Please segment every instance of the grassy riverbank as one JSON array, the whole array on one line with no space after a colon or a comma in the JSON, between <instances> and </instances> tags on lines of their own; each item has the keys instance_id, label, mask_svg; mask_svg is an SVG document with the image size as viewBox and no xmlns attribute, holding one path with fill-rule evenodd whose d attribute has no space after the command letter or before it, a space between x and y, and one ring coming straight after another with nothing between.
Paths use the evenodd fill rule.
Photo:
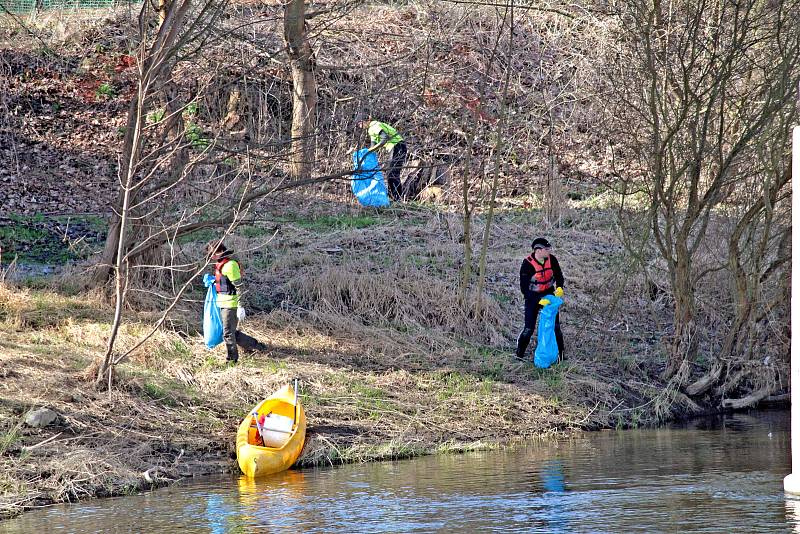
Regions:
<instances>
[{"instance_id":1,"label":"grassy riverbank","mask_svg":"<svg viewBox=\"0 0 800 534\"><path fill-rule=\"evenodd\" d=\"M269 352L243 355L239 366L225 367L223 349L205 350L198 329L202 288L198 287L170 323L120 368L113 392L96 391L85 372L103 349L113 310L100 296L71 291L81 270L74 268L58 280L3 285L0 294L0 515L9 516L35 504L125 493L151 486L143 472L156 484L195 474L237 470L232 450L236 426L249 407L294 377L302 379L302 400L308 412L309 436L300 464L304 466L405 457L438 452L502 446L518 440L579 429L636 425L672 415L677 406L655 377L661 365L658 302L647 302L648 315L634 295L638 281L627 278L610 231L613 216L602 211L587 213L550 234L568 280L563 320L569 359L545 371L510 358L521 314L517 285L518 266L540 221L537 211L505 209L492 229L486 304L479 316L461 309L455 291L462 249L458 215L419 205L379 212L330 206L312 213L241 228L229 242L240 251L251 289L251 313L244 330L269 343ZM130 313L119 343L132 345L156 321L158 305L149 301L150 312ZM60 414L56 424L35 430L22 423L27 411L45 405ZM637 320L624 310L637 307Z\"/></svg>"}]
</instances>

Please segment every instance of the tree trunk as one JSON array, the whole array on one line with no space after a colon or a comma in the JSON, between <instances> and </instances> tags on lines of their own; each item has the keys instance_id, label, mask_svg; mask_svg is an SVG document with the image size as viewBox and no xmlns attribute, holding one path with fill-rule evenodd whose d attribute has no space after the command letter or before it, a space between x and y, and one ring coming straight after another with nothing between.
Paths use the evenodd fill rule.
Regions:
<instances>
[{"instance_id":1,"label":"tree trunk","mask_svg":"<svg viewBox=\"0 0 800 534\"><path fill-rule=\"evenodd\" d=\"M470 183L469 179L472 174L471 170L472 162L472 151L474 147L475 132L471 130L468 136L466 162L462 177L463 228L464 253L459 292L459 297L462 308L466 310L467 302L467 293L471 277L472 259L472 246L471 242L472 236L471 230L472 216L472 210L469 197Z\"/></svg>"},{"instance_id":2,"label":"tree trunk","mask_svg":"<svg viewBox=\"0 0 800 534\"><path fill-rule=\"evenodd\" d=\"M544 191L544 217L547 224L553 226L558 226L561 220L564 201L561 184L558 160L555 149L553 135L554 123L552 109L549 114L550 125L548 136L548 167L547 182Z\"/></svg>"},{"instance_id":3,"label":"tree trunk","mask_svg":"<svg viewBox=\"0 0 800 534\"><path fill-rule=\"evenodd\" d=\"M106 284L111 276L116 257L120 239L121 221L120 213L122 213L125 197L131 193L123 188L118 192L118 197L113 207L113 214L109 223L109 229L102 254L96 266L90 283L91 287L98 287ZM120 163L119 177L127 177L130 164L135 158L134 151L138 152L135 147L139 130L140 95L138 91L130 101Z\"/></svg>"},{"instance_id":4,"label":"tree trunk","mask_svg":"<svg viewBox=\"0 0 800 534\"><path fill-rule=\"evenodd\" d=\"M104 247L99 260L94 269L90 283L90 287L98 287L103 285L109 280L116 255L117 246L119 241L120 225L120 218L114 213L109 224L109 228Z\"/></svg>"},{"instance_id":5,"label":"tree trunk","mask_svg":"<svg viewBox=\"0 0 800 534\"><path fill-rule=\"evenodd\" d=\"M292 177L297 178L309 176L315 162L315 121L317 98L314 68L314 55L305 33L305 0L290 0L284 7L284 33L293 81L293 107L291 137L292 137L290 162Z\"/></svg>"},{"instance_id":6,"label":"tree trunk","mask_svg":"<svg viewBox=\"0 0 800 534\"><path fill-rule=\"evenodd\" d=\"M692 286L690 253L683 240L679 240L676 244L676 263L674 269L673 289L675 302L673 321L674 330L667 364L664 374L664 378L672 378L680 373L679 384L685 383L688 377L688 362L693 361L698 345L698 341L696 337L694 290Z\"/></svg>"},{"instance_id":7,"label":"tree trunk","mask_svg":"<svg viewBox=\"0 0 800 534\"><path fill-rule=\"evenodd\" d=\"M764 388L751 393L743 398L731 399L724 399L721 404L723 408L736 409L740 409L750 407L769 396L772 392L772 388Z\"/></svg>"},{"instance_id":8,"label":"tree trunk","mask_svg":"<svg viewBox=\"0 0 800 534\"><path fill-rule=\"evenodd\" d=\"M141 118L144 105L145 94L141 80L137 92L136 120L132 121L134 125L133 131L129 133L131 152L125 154L126 159L123 164L124 173L122 178L121 205L117 213L118 223L114 232L116 239L107 238L106 248L115 244L114 259L115 297L115 312L105 354L102 359L96 379L98 385L107 380L109 390L111 389L112 365L114 347L121 323L124 300L127 288L127 259L125 255L127 240L128 225L130 221L130 208L134 190L133 185L136 163L140 151L143 122Z\"/></svg>"},{"instance_id":9,"label":"tree trunk","mask_svg":"<svg viewBox=\"0 0 800 534\"><path fill-rule=\"evenodd\" d=\"M545 221L552 226L559 226L562 214L563 196L557 160L555 154L551 151L549 158L549 170L547 182L547 186L545 189Z\"/></svg>"},{"instance_id":10,"label":"tree trunk","mask_svg":"<svg viewBox=\"0 0 800 534\"><path fill-rule=\"evenodd\" d=\"M489 196L489 201L480 253L477 293L475 308L475 317L481 317L483 293L485 285L486 267L491 228L493 222L494 208L496 200L502 161L501 152L504 146L503 140L508 114L508 99L511 70L509 66L511 62L510 58L513 50L514 28L514 0L511 0L506 6L509 17L509 36L507 58L508 62L505 71L502 93L500 97L500 115L496 131L496 141L494 149L494 158L495 158L492 183Z\"/></svg>"}]
</instances>

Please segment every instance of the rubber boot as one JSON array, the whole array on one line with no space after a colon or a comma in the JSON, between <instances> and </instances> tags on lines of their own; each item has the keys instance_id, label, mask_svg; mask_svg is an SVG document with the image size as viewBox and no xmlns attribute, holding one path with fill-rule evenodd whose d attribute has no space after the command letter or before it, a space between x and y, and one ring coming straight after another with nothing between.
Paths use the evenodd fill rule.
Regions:
<instances>
[{"instance_id":1,"label":"rubber boot","mask_svg":"<svg viewBox=\"0 0 800 534\"><path fill-rule=\"evenodd\" d=\"M227 356L226 361L234 364L238 362L238 352L237 348L234 344L233 346L226 346L227 352Z\"/></svg>"},{"instance_id":2,"label":"rubber boot","mask_svg":"<svg viewBox=\"0 0 800 534\"><path fill-rule=\"evenodd\" d=\"M530 342L533 332L532 330L526 328L518 335L516 350L514 355L517 360L524 361L525 359L525 354Z\"/></svg>"}]
</instances>

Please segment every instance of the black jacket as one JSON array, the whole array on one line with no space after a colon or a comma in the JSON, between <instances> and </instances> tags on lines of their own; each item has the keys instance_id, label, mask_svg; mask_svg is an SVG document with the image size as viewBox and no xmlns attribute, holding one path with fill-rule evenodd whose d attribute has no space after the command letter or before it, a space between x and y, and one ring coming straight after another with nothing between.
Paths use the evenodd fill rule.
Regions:
<instances>
[{"instance_id":1,"label":"black jacket","mask_svg":"<svg viewBox=\"0 0 800 534\"><path fill-rule=\"evenodd\" d=\"M552 293L552 288L542 293L538 293L530 290L530 282L535 273L534 267L524 258L520 270L520 289L523 295L527 298L533 298L546 293ZM551 254L550 259L556 287L563 287L565 280L557 258Z\"/></svg>"}]
</instances>

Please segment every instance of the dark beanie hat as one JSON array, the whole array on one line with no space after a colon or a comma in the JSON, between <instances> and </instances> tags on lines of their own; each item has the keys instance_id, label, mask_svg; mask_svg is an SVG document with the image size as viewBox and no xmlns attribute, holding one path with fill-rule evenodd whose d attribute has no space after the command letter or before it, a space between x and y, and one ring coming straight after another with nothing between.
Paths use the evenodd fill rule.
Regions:
<instances>
[{"instance_id":1,"label":"dark beanie hat","mask_svg":"<svg viewBox=\"0 0 800 534\"><path fill-rule=\"evenodd\" d=\"M532 249L534 250L542 248L551 248L551 244L550 243L547 239L542 237L537 237L539 238L534 239L532 243Z\"/></svg>"}]
</instances>

